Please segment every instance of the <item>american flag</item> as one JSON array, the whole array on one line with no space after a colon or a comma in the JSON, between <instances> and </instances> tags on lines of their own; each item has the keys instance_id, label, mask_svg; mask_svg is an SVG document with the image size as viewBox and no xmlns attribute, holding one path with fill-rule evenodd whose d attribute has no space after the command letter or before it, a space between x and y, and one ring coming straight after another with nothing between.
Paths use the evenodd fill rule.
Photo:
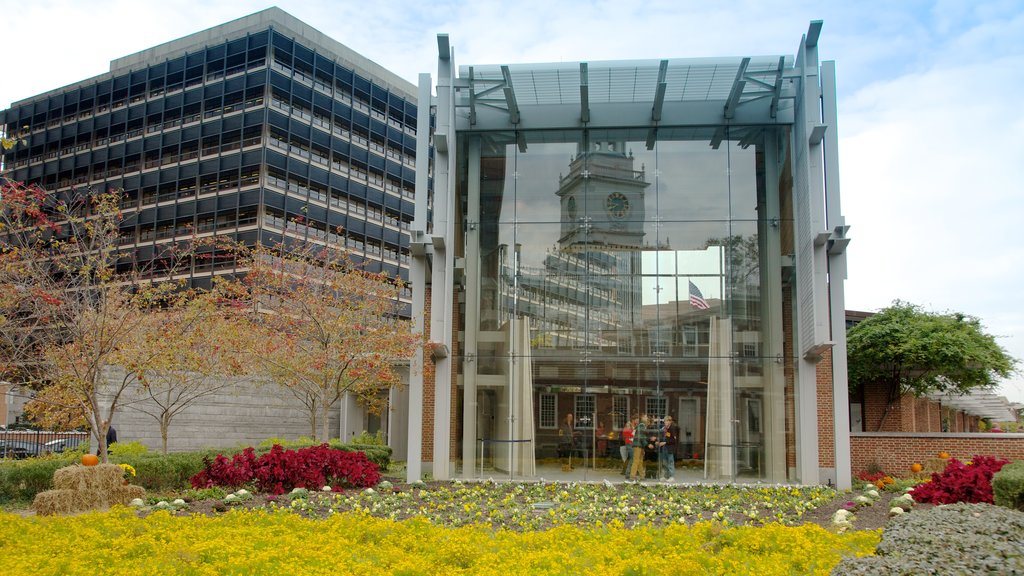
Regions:
<instances>
[{"instance_id":1,"label":"american flag","mask_svg":"<svg viewBox=\"0 0 1024 576\"><path fill-rule=\"evenodd\" d=\"M689 302L692 307L704 310L709 309L709 306L698 287L691 281L689 281Z\"/></svg>"}]
</instances>

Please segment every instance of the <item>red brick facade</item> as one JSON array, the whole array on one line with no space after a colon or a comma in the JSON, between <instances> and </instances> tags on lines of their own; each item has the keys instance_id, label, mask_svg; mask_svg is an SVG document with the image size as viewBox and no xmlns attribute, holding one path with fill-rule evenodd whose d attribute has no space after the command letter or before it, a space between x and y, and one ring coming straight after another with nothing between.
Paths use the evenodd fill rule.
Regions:
<instances>
[{"instance_id":1,"label":"red brick facade","mask_svg":"<svg viewBox=\"0 0 1024 576\"><path fill-rule=\"evenodd\" d=\"M983 434L869 432L865 433L851 433L851 465L854 475L871 467L877 467L886 473L895 477L906 477L911 475L910 466L918 462L927 468L934 468L935 461L939 453L945 451L952 457L965 461L976 455L992 456L1012 460L1024 460L1024 434Z\"/></svg>"},{"instance_id":2,"label":"red brick facade","mask_svg":"<svg viewBox=\"0 0 1024 576\"><path fill-rule=\"evenodd\" d=\"M835 450L833 373L832 356L832 351L828 350L816 366L817 414L818 442L818 465L823 468L835 468L836 464Z\"/></svg>"},{"instance_id":3,"label":"red brick facade","mask_svg":"<svg viewBox=\"0 0 1024 576\"><path fill-rule=\"evenodd\" d=\"M796 465L796 438L795 389L795 362L792 354L786 353L784 357L784 397L786 464L787 469L794 469ZM782 310L784 350L794 350L792 295L791 291L785 290L783 294Z\"/></svg>"},{"instance_id":4,"label":"red brick facade","mask_svg":"<svg viewBox=\"0 0 1024 576\"><path fill-rule=\"evenodd\" d=\"M436 364L428 352L424 357L423 372L423 386L422 427L421 431L422 443L422 461L431 463L434 459L434 428L436 372ZM452 348L449 352L451 371L451 387L450 456L450 461L455 461L461 456L459 451L461 434L461 412L459 408L458 373L458 359L460 352L458 341L458 326L452 326ZM431 318L431 308L432 290L428 287L425 294L424 325L429 332ZM453 302L453 317L458 319L458 302Z\"/></svg>"},{"instance_id":5,"label":"red brick facade","mask_svg":"<svg viewBox=\"0 0 1024 576\"><path fill-rule=\"evenodd\" d=\"M863 431L868 432L943 432L943 420L948 423L948 432L978 432L979 417L970 416L961 411L942 406L940 402L923 397L919 398L909 394L905 394L887 406L889 395L887 388L883 385L875 383L865 385L860 399L850 398L851 403L862 401Z\"/></svg>"}]
</instances>

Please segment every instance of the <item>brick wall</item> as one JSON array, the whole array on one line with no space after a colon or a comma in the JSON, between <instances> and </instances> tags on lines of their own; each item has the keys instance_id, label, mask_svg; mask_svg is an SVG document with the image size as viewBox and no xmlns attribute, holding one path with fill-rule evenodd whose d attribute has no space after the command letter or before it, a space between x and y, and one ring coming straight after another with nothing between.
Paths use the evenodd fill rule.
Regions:
<instances>
[{"instance_id":1,"label":"brick wall","mask_svg":"<svg viewBox=\"0 0 1024 576\"><path fill-rule=\"evenodd\" d=\"M910 466L914 463L926 464L930 460L934 460L939 452L946 451L952 457L965 461L976 455L992 456L1012 460L1024 460L1024 434L994 433L946 433L852 432L851 437L851 464L853 475L865 470L874 463L884 472L895 477L906 477L910 475Z\"/></svg>"},{"instance_id":2,"label":"brick wall","mask_svg":"<svg viewBox=\"0 0 1024 576\"><path fill-rule=\"evenodd\" d=\"M835 468L835 461L834 401L833 380L832 351L828 350L816 366L817 410L818 445L818 463L821 468Z\"/></svg>"},{"instance_id":3,"label":"brick wall","mask_svg":"<svg viewBox=\"0 0 1024 576\"><path fill-rule=\"evenodd\" d=\"M784 401L785 423L786 470L795 469L796 465L795 398L795 367L793 354L787 353L795 349L794 340L792 300L792 292L784 289L782 307L783 331L783 349L787 352L783 354L784 362Z\"/></svg>"},{"instance_id":4,"label":"brick wall","mask_svg":"<svg viewBox=\"0 0 1024 576\"><path fill-rule=\"evenodd\" d=\"M433 462L433 437L435 396L434 392L435 384L435 364L430 354L425 352L423 366L423 396L421 436L422 442L421 446L422 450L421 457L422 462ZM424 330L428 335L430 330L431 316L432 289L428 286L425 291Z\"/></svg>"}]
</instances>

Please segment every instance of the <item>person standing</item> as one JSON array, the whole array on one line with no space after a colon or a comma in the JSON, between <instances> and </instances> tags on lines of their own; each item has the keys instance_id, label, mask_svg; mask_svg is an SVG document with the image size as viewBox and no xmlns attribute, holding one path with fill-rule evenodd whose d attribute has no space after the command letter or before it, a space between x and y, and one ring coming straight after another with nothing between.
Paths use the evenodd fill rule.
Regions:
<instances>
[{"instance_id":1,"label":"person standing","mask_svg":"<svg viewBox=\"0 0 1024 576\"><path fill-rule=\"evenodd\" d=\"M679 427L675 425L671 416L666 416L664 420L664 425L660 430L658 436L658 464L659 466L658 477L670 482L674 481L675 463L675 456L678 443Z\"/></svg>"},{"instance_id":2,"label":"person standing","mask_svg":"<svg viewBox=\"0 0 1024 576\"><path fill-rule=\"evenodd\" d=\"M620 455L623 462L622 475L628 477L630 470L630 465L632 458L632 452L633 448L632 443L637 418L634 417L631 421L627 421L622 431L621 437L622 443L620 447Z\"/></svg>"},{"instance_id":3,"label":"person standing","mask_svg":"<svg viewBox=\"0 0 1024 576\"><path fill-rule=\"evenodd\" d=\"M633 437L633 453L630 479L634 481L639 481L645 479L646 471L644 461L645 451L648 441L650 419L645 413L639 420L634 430Z\"/></svg>"},{"instance_id":4,"label":"person standing","mask_svg":"<svg viewBox=\"0 0 1024 576\"><path fill-rule=\"evenodd\" d=\"M109 423L105 438L106 440L107 453L109 454L111 445L117 442L117 433L112 423ZM97 446L97 455L100 456L100 450Z\"/></svg>"},{"instance_id":5,"label":"person standing","mask_svg":"<svg viewBox=\"0 0 1024 576\"><path fill-rule=\"evenodd\" d=\"M571 459L572 451L577 448L577 441L576 432L574 424L574 417L572 413L567 413L559 429L559 447L558 451L560 457L568 457L568 462L564 465L571 470Z\"/></svg>"}]
</instances>

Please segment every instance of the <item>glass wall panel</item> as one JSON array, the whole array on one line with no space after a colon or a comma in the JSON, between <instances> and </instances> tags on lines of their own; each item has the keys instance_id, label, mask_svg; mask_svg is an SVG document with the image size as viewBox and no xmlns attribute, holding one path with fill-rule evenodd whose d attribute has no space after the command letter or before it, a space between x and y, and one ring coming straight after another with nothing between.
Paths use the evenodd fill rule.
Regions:
<instances>
[{"instance_id":1,"label":"glass wall panel","mask_svg":"<svg viewBox=\"0 0 1024 576\"><path fill-rule=\"evenodd\" d=\"M509 425L529 414L537 466L584 467L592 472L618 470L622 428L632 416L649 413L656 428L670 415L680 426L676 455L712 478L763 477L767 421L783 400L771 374L777 363L765 356L765 340L781 330L781 326L766 327L763 318L763 241L758 216L765 199L763 133L734 128L718 150L711 148L705 134L698 139L659 140L651 151L644 144L645 131L611 131L526 133L527 149L521 152L513 133L481 138L480 212L475 231L479 260L478 291L478 327L482 335L477 343L478 410L493 409L490 425L482 415L478 435L510 438L516 435ZM494 451L495 467L505 458L515 468L513 447ZM736 145L742 135L748 147Z\"/></svg>"}]
</instances>

